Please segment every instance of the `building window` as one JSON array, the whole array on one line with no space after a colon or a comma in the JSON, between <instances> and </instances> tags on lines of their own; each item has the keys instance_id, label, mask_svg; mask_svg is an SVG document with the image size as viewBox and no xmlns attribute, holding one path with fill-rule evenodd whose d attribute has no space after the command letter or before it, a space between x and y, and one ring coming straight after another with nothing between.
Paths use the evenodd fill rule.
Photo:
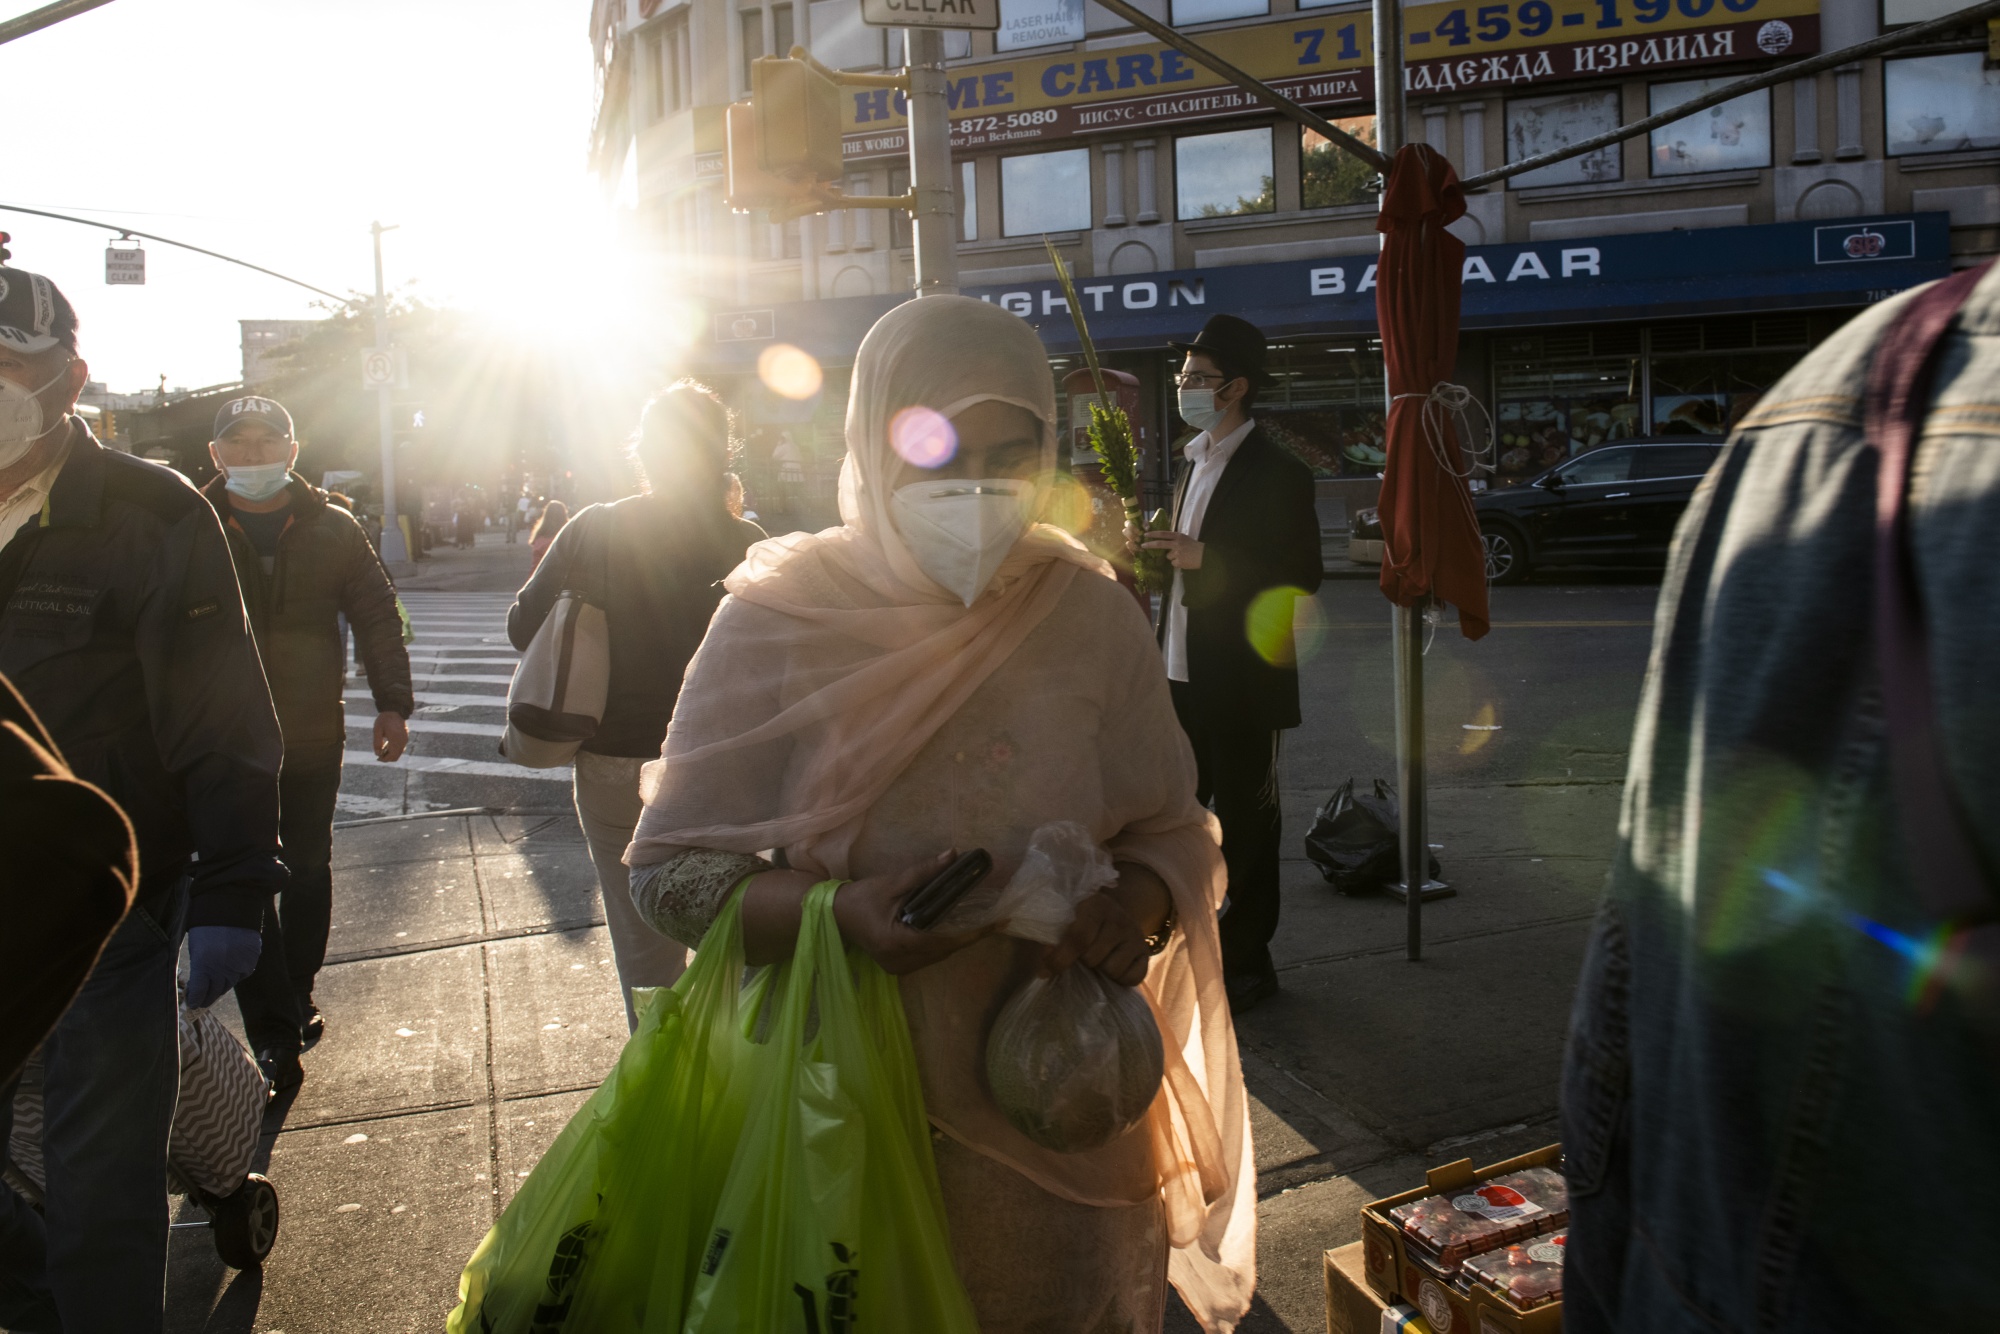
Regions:
<instances>
[{"instance_id":1,"label":"building window","mask_svg":"<svg viewBox=\"0 0 2000 1334\"><path fill-rule=\"evenodd\" d=\"M1089 148L1080 148L1000 159L1003 234L1010 237L1052 232L1085 231L1092 226L1092 204Z\"/></svg>"},{"instance_id":2,"label":"building window","mask_svg":"<svg viewBox=\"0 0 2000 1334\"><path fill-rule=\"evenodd\" d=\"M1374 169L1314 131L1301 127L1301 205L1307 209L1325 208L1376 202L1379 188L1379 175ZM1375 119L1371 116L1334 120L1337 127L1372 146L1376 143Z\"/></svg>"},{"instance_id":3,"label":"building window","mask_svg":"<svg viewBox=\"0 0 2000 1334\"><path fill-rule=\"evenodd\" d=\"M648 30L642 46L646 56L646 101L649 122L690 107L692 101L692 74L686 9L681 9Z\"/></svg>"},{"instance_id":4,"label":"building window","mask_svg":"<svg viewBox=\"0 0 2000 1334\"><path fill-rule=\"evenodd\" d=\"M884 60L884 30L862 23L858 0L813 0L810 11L811 51L823 64L839 69L869 69L882 67Z\"/></svg>"},{"instance_id":5,"label":"building window","mask_svg":"<svg viewBox=\"0 0 2000 1334\"><path fill-rule=\"evenodd\" d=\"M1652 175L1659 177L1767 167L1771 164L1770 93L1768 89L1752 92L1698 112L1650 132ZM1731 81L1729 77L1655 84L1649 89L1650 113L1659 114Z\"/></svg>"},{"instance_id":6,"label":"building window","mask_svg":"<svg viewBox=\"0 0 2000 1334\"><path fill-rule=\"evenodd\" d=\"M1987 67L1981 51L1966 52L1884 61L1885 129L1888 155L1896 156L2000 147L2000 69Z\"/></svg>"},{"instance_id":7,"label":"building window","mask_svg":"<svg viewBox=\"0 0 2000 1334\"><path fill-rule=\"evenodd\" d=\"M794 10L792 4L777 4L773 8L774 46L772 54L778 56L788 56L795 40Z\"/></svg>"},{"instance_id":8,"label":"building window","mask_svg":"<svg viewBox=\"0 0 2000 1334\"><path fill-rule=\"evenodd\" d=\"M1260 17L1269 14L1269 0L1172 0L1172 23L1176 26L1250 17Z\"/></svg>"},{"instance_id":9,"label":"building window","mask_svg":"<svg viewBox=\"0 0 2000 1334\"><path fill-rule=\"evenodd\" d=\"M754 61L765 54L763 46L762 9L746 9L739 12L743 63L742 74L742 86L747 89L753 88L752 66Z\"/></svg>"},{"instance_id":10,"label":"building window","mask_svg":"<svg viewBox=\"0 0 2000 1334\"><path fill-rule=\"evenodd\" d=\"M1944 17L1966 6L1958 0L1881 0L1881 20L1883 28L1894 28Z\"/></svg>"},{"instance_id":11,"label":"building window","mask_svg":"<svg viewBox=\"0 0 2000 1334\"><path fill-rule=\"evenodd\" d=\"M1537 156L1617 128L1620 122L1619 94L1615 89L1508 101L1507 106L1507 158L1510 163ZM1622 178L1619 147L1613 144L1586 154L1509 178L1509 188L1516 188L1616 181Z\"/></svg>"},{"instance_id":12,"label":"building window","mask_svg":"<svg viewBox=\"0 0 2000 1334\"><path fill-rule=\"evenodd\" d=\"M966 30L946 29L943 33L944 54L947 61L968 59L971 55L971 32ZM892 35L890 43L891 64L908 65L907 44L902 35Z\"/></svg>"},{"instance_id":13,"label":"building window","mask_svg":"<svg viewBox=\"0 0 2000 1334\"><path fill-rule=\"evenodd\" d=\"M1273 212L1275 207L1271 127L1265 126L1248 129L1178 137L1175 144L1177 218L1184 220Z\"/></svg>"},{"instance_id":14,"label":"building window","mask_svg":"<svg viewBox=\"0 0 2000 1334\"><path fill-rule=\"evenodd\" d=\"M972 241L978 239L977 171L975 161L960 162L960 189L959 208L961 240Z\"/></svg>"},{"instance_id":15,"label":"building window","mask_svg":"<svg viewBox=\"0 0 2000 1334\"><path fill-rule=\"evenodd\" d=\"M1083 40L1085 33L1084 0L1001 0L1001 24L995 35L995 49L1002 52Z\"/></svg>"}]
</instances>

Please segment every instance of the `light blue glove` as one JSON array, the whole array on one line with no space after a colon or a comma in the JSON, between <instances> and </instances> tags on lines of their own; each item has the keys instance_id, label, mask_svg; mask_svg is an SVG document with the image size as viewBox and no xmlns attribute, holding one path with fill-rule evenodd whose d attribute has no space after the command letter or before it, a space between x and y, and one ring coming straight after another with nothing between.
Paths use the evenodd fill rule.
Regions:
<instances>
[{"instance_id":1,"label":"light blue glove","mask_svg":"<svg viewBox=\"0 0 2000 1334\"><path fill-rule=\"evenodd\" d=\"M261 932L252 929L232 926L210 925L191 927L187 933L190 962L190 973L184 1001L189 1009L207 1008L253 971L261 953Z\"/></svg>"}]
</instances>

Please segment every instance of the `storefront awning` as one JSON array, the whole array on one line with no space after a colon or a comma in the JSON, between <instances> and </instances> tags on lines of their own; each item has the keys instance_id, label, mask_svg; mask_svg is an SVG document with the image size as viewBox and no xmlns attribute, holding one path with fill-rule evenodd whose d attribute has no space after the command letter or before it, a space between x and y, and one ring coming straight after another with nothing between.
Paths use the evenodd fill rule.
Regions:
<instances>
[{"instance_id":1,"label":"storefront awning","mask_svg":"<svg viewBox=\"0 0 2000 1334\"><path fill-rule=\"evenodd\" d=\"M1947 213L1923 213L1827 223L1801 222L1469 247L1464 266L1462 328L1469 330L1584 324L1688 316L1863 306L1950 272ZM1375 257L1366 255L1076 279L1093 334L1103 347L1150 347L1193 335L1210 315L1224 311L1251 320L1271 338L1362 334L1375 332ZM880 315L909 297L898 295L801 302L715 314L703 368L719 372L748 368L772 341L797 345L829 365L849 365L861 338ZM966 287L965 294L1001 304L1035 325L1052 354L1077 351L1076 336L1059 285L1049 281Z\"/></svg>"}]
</instances>

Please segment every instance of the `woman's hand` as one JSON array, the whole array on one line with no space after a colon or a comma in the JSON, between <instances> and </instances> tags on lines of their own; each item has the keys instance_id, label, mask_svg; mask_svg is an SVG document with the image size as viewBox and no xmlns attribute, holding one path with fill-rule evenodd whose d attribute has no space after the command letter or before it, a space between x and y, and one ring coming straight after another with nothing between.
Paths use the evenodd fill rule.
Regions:
<instances>
[{"instance_id":1,"label":"woman's hand","mask_svg":"<svg viewBox=\"0 0 2000 1334\"><path fill-rule=\"evenodd\" d=\"M1049 952L1041 968L1042 976L1051 976L1077 963L1089 966L1122 985L1135 986L1145 979L1150 959L1144 931L1122 901L1111 893L1100 891L1078 905L1076 916L1060 942Z\"/></svg>"},{"instance_id":2,"label":"woman's hand","mask_svg":"<svg viewBox=\"0 0 2000 1334\"><path fill-rule=\"evenodd\" d=\"M851 947L863 950L890 975L910 973L944 959L970 943L973 938L911 928L898 920L906 898L951 864L957 853L948 851L939 857L916 863L892 874L866 877L844 884L836 894L832 908L843 939Z\"/></svg>"}]
</instances>

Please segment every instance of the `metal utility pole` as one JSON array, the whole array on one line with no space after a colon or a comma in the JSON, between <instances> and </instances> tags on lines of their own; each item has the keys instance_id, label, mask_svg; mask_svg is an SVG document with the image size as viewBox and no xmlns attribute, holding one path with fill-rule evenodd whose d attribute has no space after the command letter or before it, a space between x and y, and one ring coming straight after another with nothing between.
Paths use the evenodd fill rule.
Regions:
<instances>
[{"instance_id":1,"label":"metal utility pole","mask_svg":"<svg viewBox=\"0 0 2000 1334\"><path fill-rule=\"evenodd\" d=\"M107 4L111 0L56 0L58 1L0 23L0 44L6 43Z\"/></svg>"},{"instance_id":2,"label":"metal utility pole","mask_svg":"<svg viewBox=\"0 0 2000 1334\"><path fill-rule=\"evenodd\" d=\"M393 383L378 384L378 420L382 465L382 526L380 558L393 572L410 561L408 545L397 519L396 464L393 431ZM397 229L395 225L385 226L378 221L371 224L374 255L375 292L374 318L376 350L385 354L391 349L382 255L382 234Z\"/></svg>"},{"instance_id":3,"label":"metal utility pole","mask_svg":"<svg viewBox=\"0 0 2000 1334\"><path fill-rule=\"evenodd\" d=\"M1412 962L1422 957L1421 921L1424 892L1429 885L1428 862L1423 663L1424 606L1391 606L1398 788L1401 816L1399 832L1402 893L1406 902L1406 955ZM1406 100L1404 86L1404 32L1401 0L1373 0L1376 149L1389 160L1406 141ZM1385 374L1385 402L1394 402Z\"/></svg>"},{"instance_id":4,"label":"metal utility pole","mask_svg":"<svg viewBox=\"0 0 2000 1334\"><path fill-rule=\"evenodd\" d=\"M908 123L915 264L915 292L918 297L958 293L956 196L953 188L943 31L937 28L913 27L906 29Z\"/></svg>"}]
</instances>

